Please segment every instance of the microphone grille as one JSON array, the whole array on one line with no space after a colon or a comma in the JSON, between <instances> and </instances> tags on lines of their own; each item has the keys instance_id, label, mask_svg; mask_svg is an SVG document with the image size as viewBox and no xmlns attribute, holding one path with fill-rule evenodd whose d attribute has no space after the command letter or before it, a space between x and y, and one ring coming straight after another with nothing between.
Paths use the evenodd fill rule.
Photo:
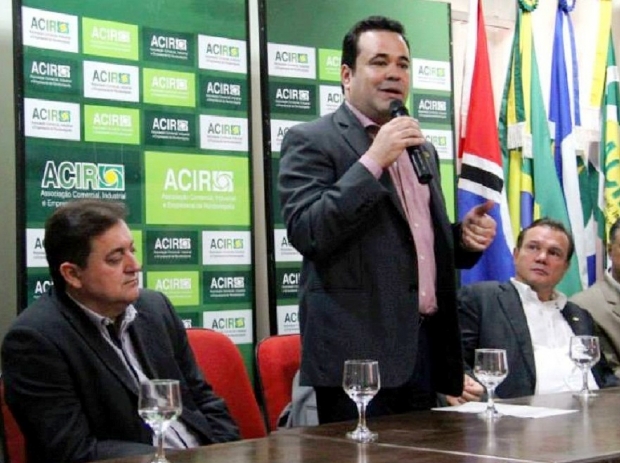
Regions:
<instances>
[{"instance_id":1,"label":"microphone grille","mask_svg":"<svg viewBox=\"0 0 620 463\"><path fill-rule=\"evenodd\" d=\"M408 116L408 112L406 108L400 100L396 99L390 102L390 113L392 117L403 116Z\"/></svg>"}]
</instances>

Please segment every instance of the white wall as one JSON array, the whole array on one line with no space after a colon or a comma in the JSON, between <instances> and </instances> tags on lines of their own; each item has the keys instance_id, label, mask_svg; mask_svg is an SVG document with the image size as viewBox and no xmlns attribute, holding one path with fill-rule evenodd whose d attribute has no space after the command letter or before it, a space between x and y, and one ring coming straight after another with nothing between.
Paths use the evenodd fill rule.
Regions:
<instances>
[{"instance_id":1,"label":"white wall","mask_svg":"<svg viewBox=\"0 0 620 463\"><path fill-rule=\"evenodd\" d=\"M15 156L13 79L12 0L0 0L0 88L2 92L0 100L0 219L2 224L0 231L0 339L4 334L16 311L17 302L16 289L16 232L15 217L16 213L15 182Z\"/></svg>"},{"instance_id":2,"label":"white wall","mask_svg":"<svg viewBox=\"0 0 620 463\"><path fill-rule=\"evenodd\" d=\"M16 236L15 213L17 207L15 193L15 156L13 87L12 0L0 0L0 86L2 93L0 101L0 183L2 190L0 197L0 214L2 221L0 250L0 339L4 334L16 312ZM263 164L259 75L255 71L252 76L253 161L255 210L256 264L257 328L258 340L268 335L268 330L266 234L265 230ZM498 106L508 62L514 24L516 0L484 0L483 5L486 19L496 104ZM556 1L542 0L534 18L536 30L536 43L543 82L548 82L551 40L555 11ZM599 0L579 0L573 14L576 32L580 40L578 47L583 69L587 68L594 36L588 32L595 29L595 23L598 19L597 9ZM462 73L467 14L470 0L452 0L453 25L455 108L460 106L460 81ZM250 15L251 61L252 69L258 69L259 60L258 41L258 0L250 0ZM616 52L620 53L620 0L613 0L613 24Z\"/></svg>"}]
</instances>

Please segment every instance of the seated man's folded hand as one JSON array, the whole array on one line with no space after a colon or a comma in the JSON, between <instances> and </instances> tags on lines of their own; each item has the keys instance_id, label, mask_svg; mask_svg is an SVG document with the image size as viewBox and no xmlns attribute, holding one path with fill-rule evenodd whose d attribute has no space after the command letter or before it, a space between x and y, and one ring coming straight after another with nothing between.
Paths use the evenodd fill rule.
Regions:
<instances>
[{"instance_id":1,"label":"seated man's folded hand","mask_svg":"<svg viewBox=\"0 0 620 463\"><path fill-rule=\"evenodd\" d=\"M462 404L467 402L474 401L480 401L482 396L484 393L484 387L467 374L465 374L464 377L463 391L462 395L458 397L454 396L447 395L446 397L448 404L453 406Z\"/></svg>"}]
</instances>

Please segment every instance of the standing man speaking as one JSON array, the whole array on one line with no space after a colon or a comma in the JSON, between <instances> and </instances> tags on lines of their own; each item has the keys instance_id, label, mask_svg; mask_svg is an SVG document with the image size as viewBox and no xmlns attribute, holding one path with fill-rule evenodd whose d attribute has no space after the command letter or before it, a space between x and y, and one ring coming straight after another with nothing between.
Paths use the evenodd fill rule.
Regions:
<instances>
[{"instance_id":1,"label":"standing man speaking","mask_svg":"<svg viewBox=\"0 0 620 463\"><path fill-rule=\"evenodd\" d=\"M368 358L379 360L381 390L368 407L369 417L429 408L435 404L435 392L461 393L463 370L455 296L455 267L471 268L495 237L496 223L487 213L491 202L470 210L462 224L450 225L441 189L437 154L433 146L426 141L417 121L409 116L393 117L394 100L406 103L410 86L410 51L402 24L384 17L373 16L356 23L343 39L341 77L346 102L336 111L315 121L291 127L283 140L279 179L282 209L289 240L303 256L299 291L302 346L301 383L315 387L320 423L355 419L358 411L342 389L342 368L345 359ZM409 158L414 146L422 150L411 154L426 162L432 176L430 183L420 183Z\"/></svg>"}]
</instances>

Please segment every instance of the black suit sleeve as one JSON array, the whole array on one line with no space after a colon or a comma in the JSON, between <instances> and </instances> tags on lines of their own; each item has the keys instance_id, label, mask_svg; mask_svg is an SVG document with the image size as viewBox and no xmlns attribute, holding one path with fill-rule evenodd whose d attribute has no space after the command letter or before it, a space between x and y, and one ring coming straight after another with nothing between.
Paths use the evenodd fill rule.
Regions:
<instances>
[{"instance_id":1,"label":"black suit sleeve","mask_svg":"<svg viewBox=\"0 0 620 463\"><path fill-rule=\"evenodd\" d=\"M564 311L566 311L566 317L573 331L577 335L599 335L594 319L590 313L573 302L567 302ZM620 379L614 373L601 350L601 357L598 363L592 369L592 373L599 387L602 388L620 386ZM571 314L574 314L576 320L581 320L581 323L571 322L572 317Z\"/></svg>"},{"instance_id":2,"label":"black suit sleeve","mask_svg":"<svg viewBox=\"0 0 620 463\"><path fill-rule=\"evenodd\" d=\"M465 371L471 375L473 370L474 358L475 349L479 347L480 311L480 305L476 298L476 294L469 286L465 286L459 289L457 300L458 315L461 331L463 350L463 356Z\"/></svg>"},{"instance_id":3,"label":"black suit sleeve","mask_svg":"<svg viewBox=\"0 0 620 463\"><path fill-rule=\"evenodd\" d=\"M229 442L240 439L239 429L230 414L224 400L215 394L210 384L206 382L196 362L188 340L186 332L181 320L176 314L167 298L163 296L166 300L169 311L171 330L175 337L175 355L176 361L188 387L193 401L206 420L210 428L209 440L213 443Z\"/></svg>"},{"instance_id":4,"label":"black suit sleeve","mask_svg":"<svg viewBox=\"0 0 620 463\"><path fill-rule=\"evenodd\" d=\"M453 238L455 245L455 263L457 268L462 269L470 269L476 264L482 255L482 252L475 252L466 250L462 245L461 235L462 237L462 225L460 222L452 226Z\"/></svg>"}]
</instances>

